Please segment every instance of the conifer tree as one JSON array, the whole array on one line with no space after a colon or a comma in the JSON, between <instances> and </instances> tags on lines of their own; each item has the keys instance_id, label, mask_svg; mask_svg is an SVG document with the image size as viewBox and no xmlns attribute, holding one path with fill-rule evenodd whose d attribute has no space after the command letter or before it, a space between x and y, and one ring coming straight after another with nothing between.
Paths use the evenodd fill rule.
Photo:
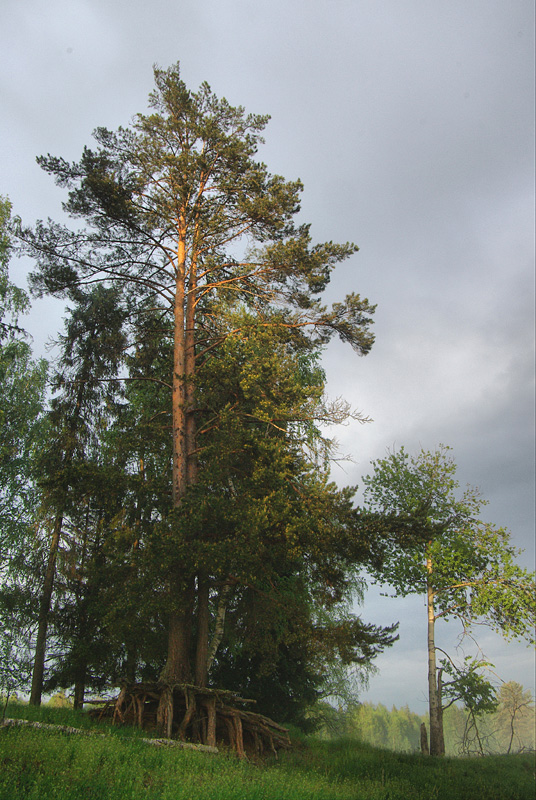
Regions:
<instances>
[{"instance_id":1,"label":"conifer tree","mask_svg":"<svg viewBox=\"0 0 536 800\"><path fill-rule=\"evenodd\" d=\"M327 309L319 300L334 267L356 251L354 244L312 244L309 226L295 223L302 183L273 176L255 156L268 118L249 114L214 95L206 83L192 93L181 80L178 65L167 70L155 69L156 90L150 95L151 113L137 116L131 126L114 132L101 128L96 131L97 150L85 149L79 162L71 164L51 155L38 160L70 194L64 210L84 224L74 230L51 222L20 232L27 251L38 261L33 277L33 291L71 298L81 286L96 283L119 286L132 313L132 345L137 337L138 310L152 308L171 347L167 376L140 373L137 378L169 387L171 461L169 514L156 525L166 552L168 627L167 659L161 674L162 681L206 683L209 657L209 603L218 601L212 589L222 566L202 559L194 531L196 515L201 518L200 486L209 484L200 474L200 437L211 428L201 404L200 373L215 358L222 370L226 369L226 343L248 340L248 329L273 335L276 342L286 336L296 352L312 352L336 334L362 356L370 350L373 340L369 328L374 307L354 293ZM265 411L262 423L273 431L279 426L282 439L289 441L298 429ZM241 402L217 413L231 422ZM235 538L234 544L255 553L254 543ZM340 408L321 411L327 419L344 415Z\"/></svg>"},{"instance_id":2,"label":"conifer tree","mask_svg":"<svg viewBox=\"0 0 536 800\"><path fill-rule=\"evenodd\" d=\"M47 444L37 458L40 486L42 493L41 518L43 528L49 532L48 556L40 600L30 702L34 705L40 705L43 686L47 631L60 542L66 526L73 526L74 520L81 512L87 521L81 525L87 539L87 523L97 468L95 460L99 445L99 428L110 413L109 407L114 402L114 389L117 385L113 380L122 361L123 342L122 327L124 313L115 287L96 286L87 291L74 287L70 294L76 302L67 321L65 334L60 337L61 353L59 368L53 379L53 388L56 392L49 411ZM78 694L83 697L82 678L78 682Z\"/></svg>"}]
</instances>

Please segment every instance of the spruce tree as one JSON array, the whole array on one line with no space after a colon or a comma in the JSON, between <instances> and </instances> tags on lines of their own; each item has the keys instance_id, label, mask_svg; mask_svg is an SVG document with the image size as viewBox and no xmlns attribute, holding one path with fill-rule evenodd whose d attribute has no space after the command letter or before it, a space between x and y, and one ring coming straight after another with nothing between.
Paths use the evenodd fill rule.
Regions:
<instances>
[{"instance_id":1,"label":"spruce tree","mask_svg":"<svg viewBox=\"0 0 536 800\"><path fill-rule=\"evenodd\" d=\"M88 525L95 486L104 483L97 477L102 468L99 464L99 429L103 427L115 400L116 383L113 379L122 362L124 341L122 331L124 314L116 287L95 286L90 289L73 288L71 295L76 302L67 320L65 334L60 336L61 356L51 385L54 392L47 418L48 430L47 444L36 459L36 469L42 496L40 516L42 529L48 533L48 553L39 607L30 704L40 705L43 685L47 631L55 578L58 553L66 528L83 530L82 538L87 542L82 547L83 561L87 554ZM77 696L83 697L84 667L80 666L75 682L78 686ZM80 630L78 639L83 640L89 633ZM75 594L80 593L81 585L79 580Z\"/></svg>"}]
</instances>

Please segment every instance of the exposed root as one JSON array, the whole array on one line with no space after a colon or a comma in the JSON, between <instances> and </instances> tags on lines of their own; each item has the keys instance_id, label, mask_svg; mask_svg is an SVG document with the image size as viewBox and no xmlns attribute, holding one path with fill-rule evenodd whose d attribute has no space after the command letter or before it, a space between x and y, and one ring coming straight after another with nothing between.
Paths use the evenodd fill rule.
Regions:
<instances>
[{"instance_id":1,"label":"exposed root","mask_svg":"<svg viewBox=\"0 0 536 800\"><path fill-rule=\"evenodd\" d=\"M214 748L219 743L233 749L239 757L245 757L249 754L260 756L270 754L277 755L278 749L289 749L291 745L288 730L263 715L247 710L244 706L255 701L242 699L230 691L197 687L189 684L142 683L123 685L118 697L89 712L96 719L111 719L114 724L126 724L140 727L146 730L156 730L162 736L191 742Z\"/></svg>"}]
</instances>

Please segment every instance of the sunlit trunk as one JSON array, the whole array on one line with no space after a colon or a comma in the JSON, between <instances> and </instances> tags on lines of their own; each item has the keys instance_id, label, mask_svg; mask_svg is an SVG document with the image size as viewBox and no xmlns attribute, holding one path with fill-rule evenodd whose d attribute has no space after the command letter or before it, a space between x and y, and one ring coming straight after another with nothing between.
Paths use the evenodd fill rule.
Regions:
<instances>
[{"instance_id":1,"label":"sunlit trunk","mask_svg":"<svg viewBox=\"0 0 536 800\"><path fill-rule=\"evenodd\" d=\"M185 324L185 240L181 237L178 248L178 257L175 296L174 319L174 348L172 390L172 427L173 449L172 490L173 507L178 508L185 494L187 482L187 464L188 460L187 445L186 422L187 411L186 406L186 347Z\"/></svg>"},{"instance_id":2,"label":"sunlit trunk","mask_svg":"<svg viewBox=\"0 0 536 800\"><path fill-rule=\"evenodd\" d=\"M188 291L185 301L185 334L184 338L185 358L185 424L186 446L186 477L187 485L195 485L197 478L197 455L195 405L195 377L196 367L195 334L196 294L197 282L197 262L194 254L189 270Z\"/></svg>"},{"instance_id":3,"label":"sunlit trunk","mask_svg":"<svg viewBox=\"0 0 536 800\"><path fill-rule=\"evenodd\" d=\"M185 263L186 255L184 214L179 218L179 239L177 253L176 282L174 316L174 349L172 391L172 427L173 449L172 482L172 501L174 509L179 507L185 495L188 482L187 392L185 312ZM171 607L168 631L168 647L167 660L161 675L161 680L169 682L183 682L191 680L190 655L194 587L192 577L185 575L178 575L169 586Z\"/></svg>"},{"instance_id":4,"label":"sunlit trunk","mask_svg":"<svg viewBox=\"0 0 536 800\"><path fill-rule=\"evenodd\" d=\"M186 420L187 460L187 482L188 486L196 484L198 474L195 407L196 407L195 388L196 356L195 347L195 322L197 275L197 262L194 253L189 270L188 295L186 299L185 349L186 357ZM209 627L209 580L204 570L197 575L197 615L195 657L195 685L205 687L207 683L208 669Z\"/></svg>"}]
</instances>

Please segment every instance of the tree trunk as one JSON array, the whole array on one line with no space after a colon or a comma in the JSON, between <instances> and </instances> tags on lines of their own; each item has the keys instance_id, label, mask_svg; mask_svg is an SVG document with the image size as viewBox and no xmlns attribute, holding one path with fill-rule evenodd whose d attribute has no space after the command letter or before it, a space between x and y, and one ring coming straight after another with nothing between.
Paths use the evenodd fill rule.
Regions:
<instances>
[{"instance_id":1,"label":"tree trunk","mask_svg":"<svg viewBox=\"0 0 536 800\"><path fill-rule=\"evenodd\" d=\"M77 678L75 684L74 697L74 701L73 705L74 709L81 709L83 708L85 692L85 681L86 669L85 667L80 670L80 674Z\"/></svg>"},{"instance_id":2,"label":"tree trunk","mask_svg":"<svg viewBox=\"0 0 536 800\"><path fill-rule=\"evenodd\" d=\"M128 683L132 684L136 681L137 663L138 662L137 655L137 648L131 644L126 647L125 673L125 677Z\"/></svg>"},{"instance_id":3,"label":"tree trunk","mask_svg":"<svg viewBox=\"0 0 536 800\"><path fill-rule=\"evenodd\" d=\"M173 508L179 508L189 486L195 484L197 475L195 401L195 386L194 381L196 368L195 333L197 266L194 242L191 249L188 273L186 262L186 212L182 209L177 222L178 239L177 252L174 319L174 354L172 392L173 460L172 492ZM166 663L160 679L167 682L185 682L191 680L192 670L190 659L192 642L193 612L195 604L195 582L193 577L178 574L171 600L182 606L180 610L171 612L168 633L168 654ZM207 680L207 669L209 622L209 600L207 580L201 575L198 579L199 598L197 607L198 619L195 664L195 680L205 687Z\"/></svg>"},{"instance_id":4,"label":"tree trunk","mask_svg":"<svg viewBox=\"0 0 536 800\"><path fill-rule=\"evenodd\" d=\"M186 352L185 319L185 241L181 235L178 248L174 317L174 348L172 390L172 434L173 442L172 495L173 507L178 508L185 494L187 482L187 472L188 458L186 428L187 404L186 389ZM183 225L182 216L179 225Z\"/></svg>"},{"instance_id":5,"label":"tree trunk","mask_svg":"<svg viewBox=\"0 0 536 800\"><path fill-rule=\"evenodd\" d=\"M207 684L208 670L208 648L209 626L209 581L205 578L200 578L198 585L197 631L196 663L195 668L195 683L197 687L205 688Z\"/></svg>"},{"instance_id":6,"label":"tree trunk","mask_svg":"<svg viewBox=\"0 0 536 800\"><path fill-rule=\"evenodd\" d=\"M172 479L172 498L173 508L178 509L185 495L188 482L187 391L185 318L185 265L186 255L185 232L185 216L181 213L178 222L178 236L174 320L174 348L172 390L172 428L173 450ZM166 663L160 676L162 681L170 683L177 682L187 682L191 680L190 652L193 617L193 598L194 592L193 579L177 573L176 580L171 582L169 589L171 602L176 608L171 610L168 629L168 650Z\"/></svg>"},{"instance_id":7,"label":"tree trunk","mask_svg":"<svg viewBox=\"0 0 536 800\"><path fill-rule=\"evenodd\" d=\"M441 676L437 674L435 639L434 591L431 585L431 579L433 572L433 565L429 550L427 560L427 594L428 616L428 678L429 700L430 744L430 756L441 756L445 754L440 685Z\"/></svg>"},{"instance_id":8,"label":"tree trunk","mask_svg":"<svg viewBox=\"0 0 536 800\"><path fill-rule=\"evenodd\" d=\"M507 754L510 754L512 749L513 741L515 732L515 728L514 726L516 710L515 709L512 715L511 714L510 725L510 738L508 747L507 752Z\"/></svg>"},{"instance_id":9,"label":"tree trunk","mask_svg":"<svg viewBox=\"0 0 536 800\"><path fill-rule=\"evenodd\" d=\"M168 647L167 660L160 677L161 681L167 683L189 683L192 677L191 673L190 656L192 632L192 626L194 591L193 580L185 582L181 581L180 585L175 587L174 597L179 597L184 604L183 608L170 611L168 634Z\"/></svg>"},{"instance_id":10,"label":"tree trunk","mask_svg":"<svg viewBox=\"0 0 536 800\"><path fill-rule=\"evenodd\" d=\"M167 738L171 738L173 726L174 703L173 696L173 691L171 687L166 687L160 696L156 719L156 726L157 732Z\"/></svg>"},{"instance_id":11,"label":"tree trunk","mask_svg":"<svg viewBox=\"0 0 536 800\"><path fill-rule=\"evenodd\" d=\"M195 329L197 275L197 264L194 244L189 270L188 292L186 297L185 320L185 372L186 440L186 486L194 486L198 478L196 407L195 386L196 360ZM206 687L208 674L209 625L209 577L202 568L197 577L197 621L195 659L195 684L200 687Z\"/></svg>"},{"instance_id":12,"label":"tree trunk","mask_svg":"<svg viewBox=\"0 0 536 800\"><path fill-rule=\"evenodd\" d=\"M38 629L36 641L32 679L31 693L29 703L38 707L41 703L43 685L44 667L48 621L56 570L56 564L63 521L63 513L68 489L64 487L65 494L62 503L61 511L56 514L45 576L40 604L38 622ZM82 407L85 388L85 382L81 380L76 397L76 414L71 417L68 425L71 437L71 442L63 453L63 465L66 470L71 465L73 456L75 434L79 420L78 415Z\"/></svg>"},{"instance_id":13,"label":"tree trunk","mask_svg":"<svg viewBox=\"0 0 536 800\"><path fill-rule=\"evenodd\" d=\"M186 478L188 486L194 485L197 480L197 454L195 404L195 385L194 381L196 370L195 329L197 274L197 264L194 252L189 271L189 278L188 291L186 299L184 340L185 348L185 410L186 416L185 420L186 434Z\"/></svg>"},{"instance_id":14,"label":"tree trunk","mask_svg":"<svg viewBox=\"0 0 536 800\"><path fill-rule=\"evenodd\" d=\"M429 755L428 737L427 733L426 724L423 722L420 727L420 740L421 754L427 756Z\"/></svg>"},{"instance_id":15,"label":"tree trunk","mask_svg":"<svg viewBox=\"0 0 536 800\"><path fill-rule=\"evenodd\" d=\"M52 537L50 544L47 566L39 610L38 625L33 668L31 692L29 703L36 706L40 706L43 687L44 666L48 620L55 576L56 563L63 520L63 514L58 514L55 519Z\"/></svg>"},{"instance_id":16,"label":"tree trunk","mask_svg":"<svg viewBox=\"0 0 536 800\"><path fill-rule=\"evenodd\" d=\"M223 585L219 596L216 614L214 630L207 658L207 673L209 673L214 659L224 634L225 619L229 594L230 594L233 584L228 582Z\"/></svg>"}]
</instances>

